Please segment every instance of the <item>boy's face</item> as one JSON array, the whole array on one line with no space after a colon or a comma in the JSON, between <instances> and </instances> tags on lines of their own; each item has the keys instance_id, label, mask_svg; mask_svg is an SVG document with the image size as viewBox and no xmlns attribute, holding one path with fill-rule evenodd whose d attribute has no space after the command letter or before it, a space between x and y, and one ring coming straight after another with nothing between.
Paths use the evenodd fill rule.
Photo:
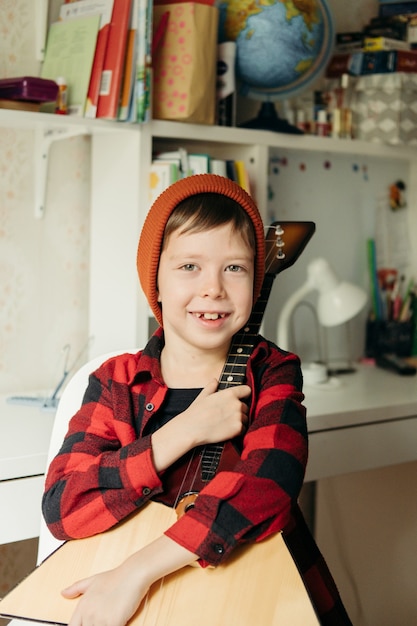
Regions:
<instances>
[{"instance_id":1,"label":"boy's face","mask_svg":"<svg viewBox=\"0 0 417 626\"><path fill-rule=\"evenodd\" d=\"M177 341L202 349L218 349L227 353L232 336L245 325L251 313L253 298L254 266L254 253L239 233L233 231L230 223L207 231L181 234L178 230L172 233L165 245L161 255L158 273L158 299L162 306L163 323L166 339L175 337Z\"/></svg>"}]
</instances>

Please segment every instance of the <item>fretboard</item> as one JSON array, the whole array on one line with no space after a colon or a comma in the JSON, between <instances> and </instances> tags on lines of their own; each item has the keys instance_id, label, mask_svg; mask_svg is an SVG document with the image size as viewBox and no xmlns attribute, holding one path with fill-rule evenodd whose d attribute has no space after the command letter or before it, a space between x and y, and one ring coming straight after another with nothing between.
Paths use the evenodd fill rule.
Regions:
<instances>
[{"instance_id":1,"label":"fretboard","mask_svg":"<svg viewBox=\"0 0 417 626\"><path fill-rule=\"evenodd\" d=\"M233 338L229 353L220 378L218 389L221 390L233 386L243 384L246 376L246 369L249 358L253 351L265 311L274 280L275 275L271 274L265 274L260 294L254 306L250 317L247 323ZM217 470L224 447L224 443L206 445L202 455L201 462L201 477L204 482L210 481L214 476Z\"/></svg>"}]
</instances>

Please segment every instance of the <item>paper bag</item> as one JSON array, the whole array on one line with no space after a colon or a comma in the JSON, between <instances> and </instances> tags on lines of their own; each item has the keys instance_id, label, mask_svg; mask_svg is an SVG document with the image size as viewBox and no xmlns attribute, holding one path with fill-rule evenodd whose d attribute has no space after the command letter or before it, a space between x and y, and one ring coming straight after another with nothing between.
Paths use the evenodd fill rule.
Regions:
<instances>
[{"instance_id":1,"label":"paper bag","mask_svg":"<svg viewBox=\"0 0 417 626\"><path fill-rule=\"evenodd\" d=\"M181 2L154 6L154 35L158 28L162 15L169 10L169 17L166 30L153 57L153 115L155 119L173 120L207 124L215 124L216 92L216 66L218 23L218 9L212 6L191 2Z\"/></svg>"}]
</instances>

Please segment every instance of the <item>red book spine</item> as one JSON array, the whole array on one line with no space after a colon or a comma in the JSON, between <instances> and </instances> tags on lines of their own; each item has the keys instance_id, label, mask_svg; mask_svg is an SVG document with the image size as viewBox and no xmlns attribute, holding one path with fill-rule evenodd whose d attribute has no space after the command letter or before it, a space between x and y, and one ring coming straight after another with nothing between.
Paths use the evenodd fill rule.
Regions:
<instances>
[{"instance_id":1,"label":"red book spine","mask_svg":"<svg viewBox=\"0 0 417 626\"><path fill-rule=\"evenodd\" d=\"M107 47L103 69L101 77L100 90L97 111L97 117L109 119L116 119L118 114L118 108L124 69L125 56L129 26L132 0L115 0L113 8L111 23L108 38Z\"/></svg>"},{"instance_id":2,"label":"red book spine","mask_svg":"<svg viewBox=\"0 0 417 626\"><path fill-rule=\"evenodd\" d=\"M338 78L343 74L349 72L349 62L351 57L351 53L340 53L334 55L331 59L326 69L326 78Z\"/></svg>"},{"instance_id":3,"label":"red book spine","mask_svg":"<svg viewBox=\"0 0 417 626\"><path fill-rule=\"evenodd\" d=\"M85 117L96 117L100 91L101 77L104 66L106 52L110 27L110 22L101 28L98 34L96 48L87 96Z\"/></svg>"},{"instance_id":4,"label":"red book spine","mask_svg":"<svg viewBox=\"0 0 417 626\"><path fill-rule=\"evenodd\" d=\"M396 64L396 72L404 72L417 73L417 50L407 51L399 50L395 52L397 57Z\"/></svg>"}]
</instances>

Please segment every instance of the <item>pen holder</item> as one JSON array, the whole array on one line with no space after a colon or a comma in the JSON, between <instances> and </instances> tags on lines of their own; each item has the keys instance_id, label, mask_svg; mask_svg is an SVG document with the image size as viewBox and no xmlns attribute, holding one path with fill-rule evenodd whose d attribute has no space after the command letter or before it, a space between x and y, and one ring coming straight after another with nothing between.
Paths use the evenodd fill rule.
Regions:
<instances>
[{"instance_id":1,"label":"pen holder","mask_svg":"<svg viewBox=\"0 0 417 626\"><path fill-rule=\"evenodd\" d=\"M412 321L400 322L396 321L374 320L368 320L366 330L366 342L365 351L367 357L374 357L383 354L394 354L401 357L411 356L413 337L413 325Z\"/></svg>"}]
</instances>

